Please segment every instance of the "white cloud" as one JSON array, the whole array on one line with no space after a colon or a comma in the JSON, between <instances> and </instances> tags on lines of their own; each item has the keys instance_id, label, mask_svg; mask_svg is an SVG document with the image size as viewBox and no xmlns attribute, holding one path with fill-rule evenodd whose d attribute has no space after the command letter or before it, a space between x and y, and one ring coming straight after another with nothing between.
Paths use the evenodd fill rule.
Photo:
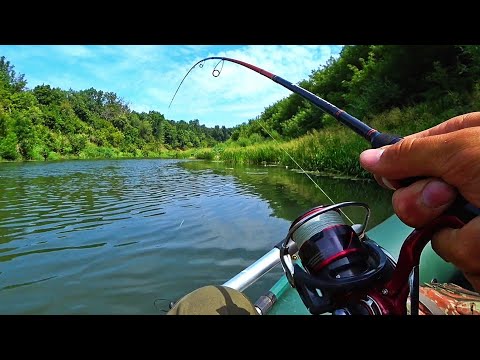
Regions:
<instances>
[{"instance_id":1,"label":"white cloud","mask_svg":"<svg viewBox=\"0 0 480 360\"><path fill-rule=\"evenodd\" d=\"M197 117L204 121L209 120L209 114L217 113L223 117L234 119L236 123L244 122L260 114L266 107L291 94L291 92L263 76L243 67L233 63L225 62L220 76L215 79L211 74L216 64L215 59L205 63L203 68L195 68L183 83L170 109L165 111L170 119L191 113L193 117ZM223 56L233 58L247 62L265 69L293 83L297 83L308 78L312 71L325 64L330 57L335 55L328 46L288 46L266 45L264 46L249 46L239 49L218 53L211 53L207 56ZM158 102L168 105L163 97L157 97ZM250 118L244 118L245 114L251 114ZM167 74L168 79L172 78L172 74ZM182 78L178 76L177 85ZM172 97L175 90L171 88ZM217 117L210 115L212 119Z\"/></svg>"},{"instance_id":2,"label":"white cloud","mask_svg":"<svg viewBox=\"0 0 480 360\"><path fill-rule=\"evenodd\" d=\"M91 57L95 55L94 52L87 47L82 45L55 45L50 47L55 51L68 57L69 58L73 57L76 58L86 58Z\"/></svg>"},{"instance_id":3,"label":"white cloud","mask_svg":"<svg viewBox=\"0 0 480 360\"><path fill-rule=\"evenodd\" d=\"M58 45L38 46L0 46L0 51L13 56L12 62L25 74L30 87L43 83L66 89L72 88L78 90L93 87L98 90L112 91L129 103L132 109L140 112L153 110L161 112L169 119L178 120L199 119L201 123L211 126L217 125L234 126L257 116L268 106L292 93L264 76L236 64L226 61L219 77L212 77L212 71L218 61L212 60L205 63L203 68L197 67L191 71L179 90L171 107L167 108L181 80L196 61L209 56L224 56L244 61L265 69L293 83L297 83L308 78L312 71L324 65L331 56L337 56L341 47L322 45L248 45L244 46L192 45L179 46L167 45L124 45L120 46L100 45L89 46L79 45Z\"/></svg>"}]
</instances>

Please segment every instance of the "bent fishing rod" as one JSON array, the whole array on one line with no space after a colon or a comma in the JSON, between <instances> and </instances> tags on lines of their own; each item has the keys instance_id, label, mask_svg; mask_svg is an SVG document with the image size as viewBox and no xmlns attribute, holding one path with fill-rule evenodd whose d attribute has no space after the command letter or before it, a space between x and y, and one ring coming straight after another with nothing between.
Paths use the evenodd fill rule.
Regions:
<instances>
[{"instance_id":1,"label":"bent fishing rod","mask_svg":"<svg viewBox=\"0 0 480 360\"><path fill-rule=\"evenodd\" d=\"M341 123L349 128L365 139L371 144L372 148L379 148L388 145L392 145L402 140L404 138L390 134L381 132L369 126L355 117L325 100L301 87L279 76L261 68L245 62L233 58L212 56L200 60L191 67L182 80L174 94L170 103L169 108L182 84L189 74L197 65L202 68L205 62L209 60L219 60L212 72L213 77L218 77L223 69L223 64L225 61L238 64L264 76L295 93L312 103L323 111L332 116ZM456 217L464 224L480 214L480 209L469 203L458 193L456 200L444 214ZM402 185L407 186L424 177L415 177L402 180ZM221 63L221 69L217 68Z\"/></svg>"}]
</instances>

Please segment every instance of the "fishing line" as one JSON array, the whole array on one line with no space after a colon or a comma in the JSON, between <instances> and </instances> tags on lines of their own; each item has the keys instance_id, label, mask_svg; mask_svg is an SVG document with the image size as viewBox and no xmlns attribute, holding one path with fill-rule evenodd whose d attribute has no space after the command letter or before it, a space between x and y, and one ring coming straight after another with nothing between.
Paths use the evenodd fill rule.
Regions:
<instances>
[{"instance_id":1,"label":"fishing line","mask_svg":"<svg viewBox=\"0 0 480 360\"><path fill-rule=\"evenodd\" d=\"M186 78L193 69L194 69L198 64L200 68L203 68L204 64L204 63L206 60L207 59L203 59L199 61L194 65L192 66L183 78L176 90L174 94L168 107L169 109L178 91Z\"/></svg>"},{"instance_id":2,"label":"fishing line","mask_svg":"<svg viewBox=\"0 0 480 360\"><path fill-rule=\"evenodd\" d=\"M224 62L223 58L222 60L220 60L214 68L212 72L212 74L214 77L218 77L223 69ZM217 70L217 68L220 63L223 65L221 67L220 70Z\"/></svg>"},{"instance_id":3,"label":"fishing line","mask_svg":"<svg viewBox=\"0 0 480 360\"><path fill-rule=\"evenodd\" d=\"M233 62L256 72L264 76L308 100L313 103L321 109L326 112L351 129L362 136L369 141L376 147L382 141L394 139L393 137L387 134L382 134L349 114L326 101L320 98L314 94L278 76L263 69L239 60L223 57L208 57L200 60L191 67L185 75L180 83L173 96L169 105L169 109L184 80L197 65L202 68L207 60L211 60L215 59L219 61L212 72L213 77L218 77L222 70L225 61ZM326 193L290 155L286 150L280 147L315 185L334 205L335 203ZM340 209L345 218L353 224L352 220ZM267 133L276 143L276 139L264 128ZM220 70L216 69L221 64Z\"/></svg>"},{"instance_id":4,"label":"fishing line","mask_svg":"<svg viewBox=\"0 0 480 360\"><path fill-rule=\"evenodd\" d=\"M189 69L185 76L183 78L176 90L174 94L168 107L169 108L170 108L176 95L184 81L191 71L192 71L198 64L199 68L203 68L205 61L209 59L210 58L206 58L199 61ZM221 59L216 65L213 70L212 72L212 76L217 77L221 74L225 60ZM217 69L217 68L219 64L222 64L220 70Z\"/></svg>"},{"instance_id":5,"label":"fishing line","mask_svg":"<svg viewBox=\"0 0 480 360\"><path fill-rule=\"evenodd\" d=\"M315 185L327 198L334 206L336 204L328 195L313 179L298 163L283 147L281 147L277 140L269 133L263 125L259 122L260 125L267 134L271 137L281 150L283 150L289 157L302 171ZM354 224L354 223L340 208L339 210L352 225Z\"/></svg>"}]
</instances>

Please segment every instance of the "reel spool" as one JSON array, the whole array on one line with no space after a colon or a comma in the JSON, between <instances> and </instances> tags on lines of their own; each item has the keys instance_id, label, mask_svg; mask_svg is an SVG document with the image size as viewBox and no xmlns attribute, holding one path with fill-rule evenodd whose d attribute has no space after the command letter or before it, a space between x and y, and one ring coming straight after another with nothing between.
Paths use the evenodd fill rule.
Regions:
<instances>
[{"instance_id":1,"label":"reel spool","mask_svg":"<svg viewBox=\"0 0 480 360\"><path fill-rule=\"evenodd\" d=\"M283 242L280 255L282 265L291 286L296 289L305 305L312 314L318 314L335 311L341 309L340 313L376 313L377 309L366 295L370 287L379 279L389 275L394 268L394 264L388 260L387 256L378 245L365 239L365 231L370 214L370 210L366 204L357 202L346 202L328 206L319 206L309 210L293 221ZM340 208L349 206L359 206L365 209L366 213L364 222L360 227L356 226L357 231L345 223L340 212ZM293 245L292 241L297 247L301 265L292 263L288 250L288 244Z\"/></svg>"}]
</instances>

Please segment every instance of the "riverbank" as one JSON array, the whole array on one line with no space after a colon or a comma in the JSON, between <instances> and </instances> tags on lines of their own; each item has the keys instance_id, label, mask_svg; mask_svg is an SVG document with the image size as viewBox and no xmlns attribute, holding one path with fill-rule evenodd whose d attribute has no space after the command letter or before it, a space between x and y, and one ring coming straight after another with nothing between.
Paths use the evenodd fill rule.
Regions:
<instances>
[{"instance_id":1,"label":"riverbank","mask_svg":"<svg viewBox=\"0 0 480 360\"><path fill-rule=\"evenodd\" d=\"M329 124L324 123L325 127L320 130L312 130L307 134L295 139L287 141L280 141L263 138L256 133L248 137L241 137L235 141L231 139L210 149L202 149L192 154L197 158L221 160L231 164L276 164L303 171L353 179L371 179L371 175L360 166L359 159L360 153L370 147L369 142L342 125L329 118ZM452 103L450 108L445 103L452 99L444 99L402 108L394 108L365 119L366 123L373 128L383 132L400 136L406 136L432 127L454 116L472 111L477 108L480 101L480 88L473 92L468 105Z\"/></svg>"},{"instance_id":2,"label":"riverbank","mask_svg":"<svg viewBox=\"0 0 480 360\"><path fill-rule=\"evenodd\" d=\"M351 179L366 178L371 177L359 166L358 157L361 151L368 148L368 143L361 138L349 136L347 129L337 128L324 131L315 131L300 138L285 142L267 141L247 146L241 146L233 142L221 143L211 148L195 148L184 150L168 150L161 152L144 151L138 150L133 153L126 153L114 148L89 147L89 151L82 152L77 155L64 155L51 152L46 157L36 156L32 161L78 160L112 159L133 159L148 158L171 159L194 159L214 161L220 161L232 165L274 165L322 176Z\"/></svg>"},{"instance_id":3,"label":"riverbank","mask_svg":"<svg viewBox=\"0 0 480 360\"><path fill-rule=\"evenodd\" d=\"M184 150L165 149L159 149L155 151L144 149L137 149L131 152L123 152L118 149L109 147L99 147L89 143L76 155L68 154L64 155L57 152L42 153L35 150L33 160L39 161L62 160L127 159L153 158L166 159L195 159L213 161L221 161L232 166L237 165L274 165L315 175L346 179L371 179L371 175L360 166L359 159L360 153L371 146L367 141L344 126L334 123L321 130L313 130L301 137L287 141L268 139L257 136L246 139L241 138L236 141L230 139L212 147L192 148ZM400 110L396 108L380 114L369 121L369 125L383 132L391 133L403 136L420 131L435 125L444 120L457 114L468 111L465 107L443 111L439 117L432 114L437 112L433 105L422 104ZM480 98L478 93L475 99Z\"/></svg>"},{"instance_id":4,"label":"riverbank","mask_svg":"<svg viewBox=\"0 0 480 360\"><path fill-rule=\"evenodd\" d=\"M194 149L186 150L167 150L163 152L144 151L138 150L132 153L127 152L123 152L115 148L94 148L94 150L89 152L82 152L78 155L70 154L61 154L54 152L49 152L48 154L35 156L33 159L26 160L21 158L14 160L9 160L0 158L0 163L31 162L56 161L63 160L96 160L119 159L176 159L193 158L192 153Z\"/></svg>"},{"instance_id":5,"label":"riverbank","mask_svg":"<svg viewBox=\"0 0 480 360\"><path fill-rule=\"evenodd\" d=\"M331 129L320 131L314 131L297 139L281 142L269 140L246 146L242 146L234 142L228 142L212 148L196 150L192 152L192 156L198 159L219 160L232 165L262 165L273 164L297 170L322 176L337 177L352 179L365 179L371 177L360 165L358 159L360 153L369 147L368 142L357 136L352 136L347 129L340 127L332 127Z\"/></svg>"}]
</instances>

